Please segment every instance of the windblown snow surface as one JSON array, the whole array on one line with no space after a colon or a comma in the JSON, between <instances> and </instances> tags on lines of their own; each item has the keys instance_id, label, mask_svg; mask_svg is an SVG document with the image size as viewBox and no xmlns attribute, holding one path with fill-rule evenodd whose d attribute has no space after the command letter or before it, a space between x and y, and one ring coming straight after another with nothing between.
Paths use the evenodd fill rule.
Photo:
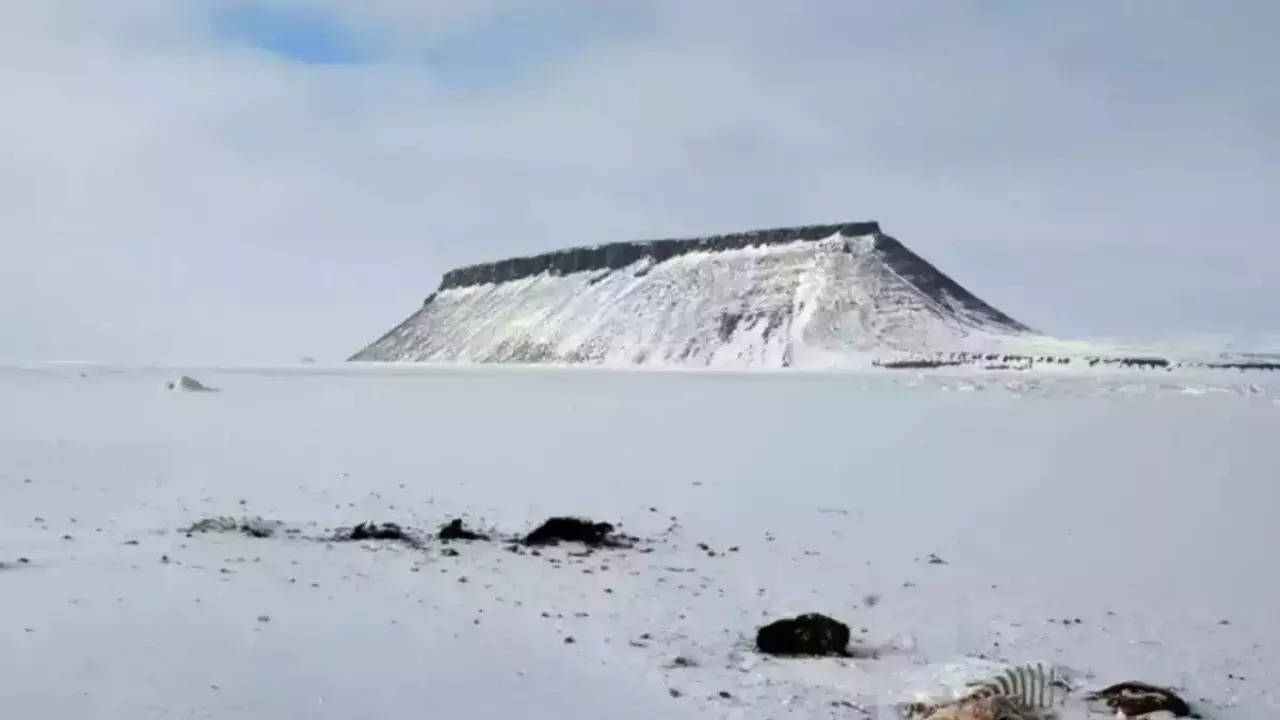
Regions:
<instances>
[{"instance_id":1,"label":"windblown snow surface","mask_svg":"<svg viewBox=\"0 0 1280 720\"><path fill-rule=\"evenodd\" d=\"M847 367L867 364L871 358L903 352L1057 352L1065 346L1040 335L979 299L870 222L767 230L686 240L664 240L573 249L451 271L421 309L352 359L368 361L490 362L739 367Z\"/></svg>"},{"instance_id":2,"label":"windblown snow surface","mask_svg":"<svg viewBox=\"0 0 1280 720\"><path fill-rule=\"evenodd\" d=\"M31 718L830 718L889 717L893 703L948 690L1009 663L1048 659L1075 668L1086 687L1135 679L1174 686L1208 718L1243 720L1276 717L1280 703L1280 579L1276 567L1280 390L1266 374L1117 371L1108 373L705 373L351 365L249 370L48 365L0 368L0 705L7 716ZM325 542L336 528L375 519L429 532L450 517L513 536L559 513L588 515L644 539L641 548L581 554L570 546L515 553L504 542L410 545L389 542ZM770 659L753 652L753 633L764 622L810 610L845 620L877 659ZM272 538L176 530L212 516L260 517L284 524ZM222 392L173 394L164 385L186 374Z\"/></svg>"}]
</instances>

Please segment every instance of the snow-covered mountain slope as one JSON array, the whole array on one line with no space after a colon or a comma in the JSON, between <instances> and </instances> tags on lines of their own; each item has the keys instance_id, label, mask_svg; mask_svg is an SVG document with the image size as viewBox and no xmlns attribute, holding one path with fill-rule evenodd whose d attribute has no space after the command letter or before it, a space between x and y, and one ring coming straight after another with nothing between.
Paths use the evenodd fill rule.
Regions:
<instances>
[{"instance_id":1,"label":"snow-covered mountain slope","mask_svg":"<svg viewBox=\"0 0 1280 720\"><path fill-rule=\"evenodd\" d=\"M694 366L820 367L862 364L875 355L928 352L1038 352L1051 342L978 298L870 222L768 230L695 239L624 243L569 250L459 269L446 274L439 290L403 323L354 356L352 360L689 365Z\"/></svg>"},{"instance_id":2,"label":"snow-covered mountain slope","mask_svg":"<svg viewBox=\"0 0 1280 720\"><path fill-rule=\"evenodd\" d=\"M1280 413L1280 377L1213 373L1068 372L798 373L628 372L526 367L348 364L248 371L58 366L0 369L0 705L12 718L294 718L765 719L890 720L895 703L950 691L1003 665L1045 660L1075 668L1088 689L1131 679L1173 686L1208 720L1270 720L1280 706L1280 630L1275 429ZM522 533L552 514L580 514L614 523L645 540L644 552L563 547L512 553L507 543L324 542L339 527L374 519L429 533L452 516L498 533ZM754 632L768 621L811 610L839 618L879 657L782 660L754 652ZM183 533L177 529L213 516L263 516L299 534ZM165 384L184 374L222 392L174 393ZM1063 714L1059 720L1099 720L1107 715Z\"/></svg>"}]
</instances>

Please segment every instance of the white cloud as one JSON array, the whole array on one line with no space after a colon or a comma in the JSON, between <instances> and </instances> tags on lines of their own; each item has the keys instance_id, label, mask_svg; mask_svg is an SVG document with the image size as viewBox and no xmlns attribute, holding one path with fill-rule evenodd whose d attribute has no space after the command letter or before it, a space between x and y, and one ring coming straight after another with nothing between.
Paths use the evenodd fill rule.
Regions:
<instances>
[{"instance_id":1,"label":"white cloud","mask_svg":"<svg viewBox=\"0 0 1280 720\"><path fill-rule=\"evenodd\" d=\"M199 5L152 0L63 1L0 7L0 80L7 106L0 118L0 357L92 357L135 360L287 360L306 354L341 358L409 312L449 266L580 243L778 224L872 218L986 299L1036 326L1065 333L1164 334L1186 330L1274 330L1271 279L1280 274L1280 252L1270 242L1270 188L1276 187L1278 92L1268 76L1280 55L1265 31L1274 5L1181 8L1160 4L1091 4L1067 10L901 3L661 3L643 29L534 60L507 84L470 87L415 59L435 38L471 31L512 8L512 3L324 2L379 53L358 65L310 65L222 39ZM599 5L561 4L584 13Z\"/></svg>"}]
</instances>

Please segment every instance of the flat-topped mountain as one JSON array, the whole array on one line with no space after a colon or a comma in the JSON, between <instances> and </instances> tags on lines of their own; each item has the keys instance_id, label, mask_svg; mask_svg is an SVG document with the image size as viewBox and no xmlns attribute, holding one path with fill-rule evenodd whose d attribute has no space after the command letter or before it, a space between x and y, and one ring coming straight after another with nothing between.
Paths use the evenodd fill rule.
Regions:
<instances>
[{"instance_id":1,"label":"flat-topped mountain","mask_svg":"<svg viewBox=\"0 0 1280 720\"><path fill-rule=\"evenodd\" d=\"M625 242L578 248L460 268L446 273L437 291L407 319L351 359L365 361L478 362L762 367L859 365L883 354L999 352L1039 337L1026 326L983 301L895 239L883 233L874 221L751 231L697 238Z\"/></svg>"}]
</instances>

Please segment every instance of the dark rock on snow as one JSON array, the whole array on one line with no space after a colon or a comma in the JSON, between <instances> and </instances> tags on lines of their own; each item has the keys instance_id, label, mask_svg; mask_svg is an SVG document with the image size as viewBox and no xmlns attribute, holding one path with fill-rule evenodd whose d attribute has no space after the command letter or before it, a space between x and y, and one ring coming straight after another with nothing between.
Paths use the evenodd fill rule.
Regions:
<instances>
[{"instance_id":1,"label":"dark rock on snow","mask_svg":"<svg viewBox=\"0 0 1280 720\"><path fill-rule=\"evenodd\" d=\"M280 526L280 522L268 521L261 518L245 518L240 524L239 531L256 538L268 538L273 536Z\"/></svg>"},{"instance_id":2,"label":"dark rock on snow","mask_svg":"<svg viewBox=\"0 0 1280 720\"><path fill-rule=\"evenodd\" d=\"M1113 685L1085 696L1085 700L1091 702L1104 702L1107 708L1126 717L1136 717L1165 710L1177 717L1196 717L1186 702L1170 690L1140 682L1126 682Z\"/></svg>"},{"instance_id":3,"label":"dark rock on snow","mask_svg":"<svg viewBox=\"0 0 1280 720\"><path fill-rule=\"evenodd\" d=\"M199 533L218 533L241 532L254 538L270 538L280 526L280 523L257 517L238 520L225 516L219 516L202 519L181 530L188 535Z\"/></svg>"},{"instance_id":4,"label":"dark rock on snow","mask_svg":"<svg viewBox=\"0 0 1280 720\"><path fill-rule=\"evenodd\" d=\"M786 656L849 656L848 646L851 636L849 626L822 614L810 613L793 618L776 621L759 629L756 640L757 649L764 654Z\"/></svg>"},{"instance_id":5,"label":"dark rock on snow","mask_svg":"<svg viewBox=\"0 0 1280 720\"><path fill-rule=\"evenodd\" d=\"M389 540L402 540L406 537L402 528L397 523L381 523L368 522L358 524L350 531L350 540L364 540L368 539Z\"/></svg>"},{"instance_id":6,"label":"dark rock on snow","mask_svg":"<svg viewBox=\"0 0 1280 720\"><path fill-rule=\"evenodd\" d=\"M487 535L470 530L464 527L462 519L456 517L441 527L438 534L438 538L443 541L458 540L464 540L473 541L490 539Z\"/></svg>"},{"instance_id":7,"label":"dark rock on snow","mask_svg":"<svg viewBox=\"0 0 1280 720\"><path fill-rule=\"evenodd\" d=\"M239 522L230 517L221 516L206 518L195 522L191 525L182 531L188 534L212 532L232 532L238 529Z\"/></svg>"},{"instance_id":8,"label":"dark rock on snow","mask_svg":"<svg viewBox=\"0 0 1280 720\"><path fill-rule=\"evenodd\" d=\"M552 517L528 534L523 541L525 545L534 546L550 545L562 542L575 542L594 547L630 547L636 539L614 534L614 526L606 522L594 522L588 519L571 517Z\"/></svg>"},{"instance_id":9,"label":"dark rock on snow","mask_svg":"<svg viewBox=\"0 0 1280 720\"><path fill-rule=\"evenodd\" d=\"M383 540L392 541L400 541L415 547L421 546L421 542L415 537L407 532L398 524L389 522L383 523L366 522L355 525L349 532L341 533L334 539L341 541Z\"/></svg>"}]
</instances>

